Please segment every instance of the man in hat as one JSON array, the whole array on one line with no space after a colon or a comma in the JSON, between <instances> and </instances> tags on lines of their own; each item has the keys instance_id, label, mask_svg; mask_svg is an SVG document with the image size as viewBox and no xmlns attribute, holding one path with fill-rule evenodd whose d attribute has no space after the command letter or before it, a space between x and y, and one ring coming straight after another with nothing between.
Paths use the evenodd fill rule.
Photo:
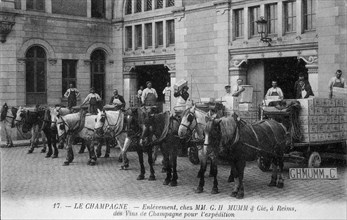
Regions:
<instances>
[{"instance_id":1,"label":"man in hat","mask_svg":"<svg viewBox=\"0 0 347 220\"><path fill-rule=\"evenodd\" d=\"M137 96L138 104L141 105L142 103L141 99L142 95L142 94L144 87L143 88L142 84L137 92Z\"/></svg>"},{"instance_id":2,"label":"man in hat","mask_svg":"<svg viewBox=\"0 0 347 220\"><path fill-rule=\"evenodd\" d=\"M295 96L296 99L301 99L311 97L309 96L314 96L310 83L306 80L304 78L304 74L302 73L299 74L299 79L295 82L294 86Z\"/></svg>"},{"instance_id":3,"label":"man in hat","mask_svg":"<svg viewBox=\"0 0 347 220\"><path fill-rule=\"evenodd\" d=\"M123 109L124 109L126 104L124 99L123 96L122 96L118 94L118 90L114 88L113 95L110 100L109 104L112 105L114 105L116 110Z\"/></svg>"},{"instance_id":4,"label":"man in hat","mask_svg":"<svg viewBox=\"0 0 347 220\"><path fill-rule=\"evenodd\" d=\"M146 82L147 88L143 90L141 98L142 104L146 106L155 106L158 96L156 91L153 87L152 89L152 83L149 81Z\"/></svg>"},{"instance_id":5,"label":"man in hat","mask_svg":"<svg viewBox=\"0 0 347 220\"><path fill-rule=\"evenodd\" d=\"M80 94L78 90L75 88L74 87L72 83L69 84L69 89L65 92L64 97L66 97L68 100L68 108L71 109L72 107L77 105L77 98L78 98Z\"/></svg>"},{"instance_id":6,"label":"man in hat","mask_svg":"<svg viewBox=\"0 0 347 220\"><path fill-rule=\"evenodd\" d=\"M90 92L85 99L81 105L82 106L88 102L89 104L88 112L91 114L97 114L97 110L98 102L101 101L101 97L96 93L95 94L95 89L93 86L90 90Z\"/></svg>"}]
</instances>

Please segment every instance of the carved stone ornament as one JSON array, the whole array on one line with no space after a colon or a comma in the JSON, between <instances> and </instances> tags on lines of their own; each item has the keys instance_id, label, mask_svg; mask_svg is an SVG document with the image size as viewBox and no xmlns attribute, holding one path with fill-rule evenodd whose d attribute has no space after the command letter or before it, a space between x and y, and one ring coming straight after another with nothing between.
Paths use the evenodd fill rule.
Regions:
<instances>
[{"instance_id":1,"label":"carved stone ornament","mask_svg":"<svg viewBox=\"0 0 347 220\"><path fill-rule=\"evenodd\" d=\"M216 13L220 15L224 15L225 13L226 12L230 10L230 0L218 0L214 2L214 6L216 7Z\"/></svg>"},{"instance_id":2,"label":"carved stone ornament","mask_svg":"<svg viewBox=\"0 0 347 220\"><path fill-rule=\"evenodd\" d=\"M168 64L164 64L164 66L165 66L171 71L175 71L176 70L176 66L175 63L170 63Z\"/></svg>"},{"instance_id":3,"label":"carved stone ornament","mask_svg":"<svg viewBox=\"0 0 347 220\"><path fill-rule=\"evenodd\" d=\"M20 64L25 64L26 58L17 58L17 62Z\"/></svg>"},{"instance_id":4,"label":"carved stone ornament","mask_svg":"<svg viewBox=\"0 0 347 220\"><path fill-rule=\"evenodd\" d=\"M91 60L84 60L83 63L84 61L84 65L88 66L89 64L90 66Z\"/></svg>"},{"instance_id":5,"label":"carved stone ornament","mask_svg":"<svg viewBox=\"0 0 347 220\"><path fill-rule=\"evenodd\" d=\"M124 72L129 72L133 69L135 69L135 66L125 65L124 64L123 71Z\"/></svg>"},{"instance_id":6,"label":"carved stone ornament","mask_svg":"<svg viewBox=\"0 0 347 220\"><path fill-rule=\"evenodd\" d=\"M49 64L51 65L55 65L57 63L57 59L48 59Z\"/></svg>"},{"instance_id":7,"label":"carved stone ornament","mask_svg":"<svg viewBox=\"0 0 347 220\"><path fill-rule=\"evenodd\" d=\"M15 14L9 13L1 13L0 11L0 42L5 44L7 36L12 30L12 28L15 24Z\"/></svg>"},{"instance_id":8,"label":"carved stone ornament","mask_svg":"<svg viewBox=\"0 0 347 220\"><path fill-rule=\"evenodd\" d=\"M185 17L185 8L183 7L180 7L176 8L173 10L172 11L174 14L175 19L179 22Z\"/></svg>"},{"instance_id":9,"label":"carved stone ornament","mask_svg":"<svg viewBox=\"0 0 347 220\"><path fill-rule=\"evenodd\" d=\"M302 59L303 60L308 64L313 64L318 63L318 56L307 56L309 57L305 56L307 57L303 56L299 56L298 59Z\"/></svg>"},{"instance_id":10,"label":"carved stone ornament","mask_svg":"<svg viewBox=\"0 0 347 220\"><path fill-rule=\"evenodd\" d=\"M230 63L230 67L236 68L234 67L238 68L244 63L248 64L247 63L247 59L241 59L243 60L239 59L235 59L237 60L231 60Z\"/></svg>"}]
</instances>

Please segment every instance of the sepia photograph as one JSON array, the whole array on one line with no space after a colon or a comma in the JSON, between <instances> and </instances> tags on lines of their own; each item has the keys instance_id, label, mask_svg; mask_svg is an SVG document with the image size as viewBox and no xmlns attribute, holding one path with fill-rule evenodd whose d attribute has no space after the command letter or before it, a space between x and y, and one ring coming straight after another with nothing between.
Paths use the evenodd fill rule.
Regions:
<instances>
[{"instance_id":1,"label":"sepia photograph","mask_svg":"<svg viewBox=\"0 0 347 220\"><path fill-rule=\"evenodd\" d=\"M347 219L347 0L0 0L0 130L1 198L0 219L6 220L39 219L197 219L214 220L245 219Z\"/></svg>"}]
</instances>

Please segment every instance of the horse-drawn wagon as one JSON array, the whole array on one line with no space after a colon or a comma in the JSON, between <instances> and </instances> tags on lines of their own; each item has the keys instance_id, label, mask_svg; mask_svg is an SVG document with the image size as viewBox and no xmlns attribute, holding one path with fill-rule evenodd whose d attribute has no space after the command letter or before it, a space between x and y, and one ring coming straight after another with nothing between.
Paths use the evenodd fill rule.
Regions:
<instances>
[{"instance_id":1,"label":"horse-drawn wagon","mask_svg":"<svg viewBox=\"0 0 347 220\"><path fill-rule=\"evenodd\" d=\"M288 130L290 137L289 145L285 154L286 160L296 162L306 163L308 167L319 167L323 158L330 158L346 160L347 119L347 99L310 98L312 99L283 100L268 106L264 106L260 107L261 111L261 118L271 118L284 124ZM271 163L263 158L258 158L258 164L261 170L267 170Z\"/></svg>"}]
</instances>

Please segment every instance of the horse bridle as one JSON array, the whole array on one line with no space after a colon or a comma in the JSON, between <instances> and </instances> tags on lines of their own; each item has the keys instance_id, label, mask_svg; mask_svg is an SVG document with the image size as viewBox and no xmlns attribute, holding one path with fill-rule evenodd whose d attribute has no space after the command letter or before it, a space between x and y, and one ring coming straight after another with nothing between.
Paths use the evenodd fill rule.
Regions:
<instances>
[{"instance_id":1,"label":"horse bridle","mask_svg":"<svg viewBox=\"0 0 347 220\"><path fill-rule=\"evenodd\" d=\"M185 136L190 136L190 139L189 137L188 141L193 138L192 137L193 132L197 126L198 124L197 119L194 114L195 113L189 112L187 116L187 121L189 121L189 124L187 125L181 123L180 125L186 128L187 128L188 131L187 134L191 134L192 135L187 135ZM196 123L194 127L192 128L190 128L190 127L195 119ZM188 117L191 116L192 118L192 120L189 120Z\"/></svg>"}]
</instances>

